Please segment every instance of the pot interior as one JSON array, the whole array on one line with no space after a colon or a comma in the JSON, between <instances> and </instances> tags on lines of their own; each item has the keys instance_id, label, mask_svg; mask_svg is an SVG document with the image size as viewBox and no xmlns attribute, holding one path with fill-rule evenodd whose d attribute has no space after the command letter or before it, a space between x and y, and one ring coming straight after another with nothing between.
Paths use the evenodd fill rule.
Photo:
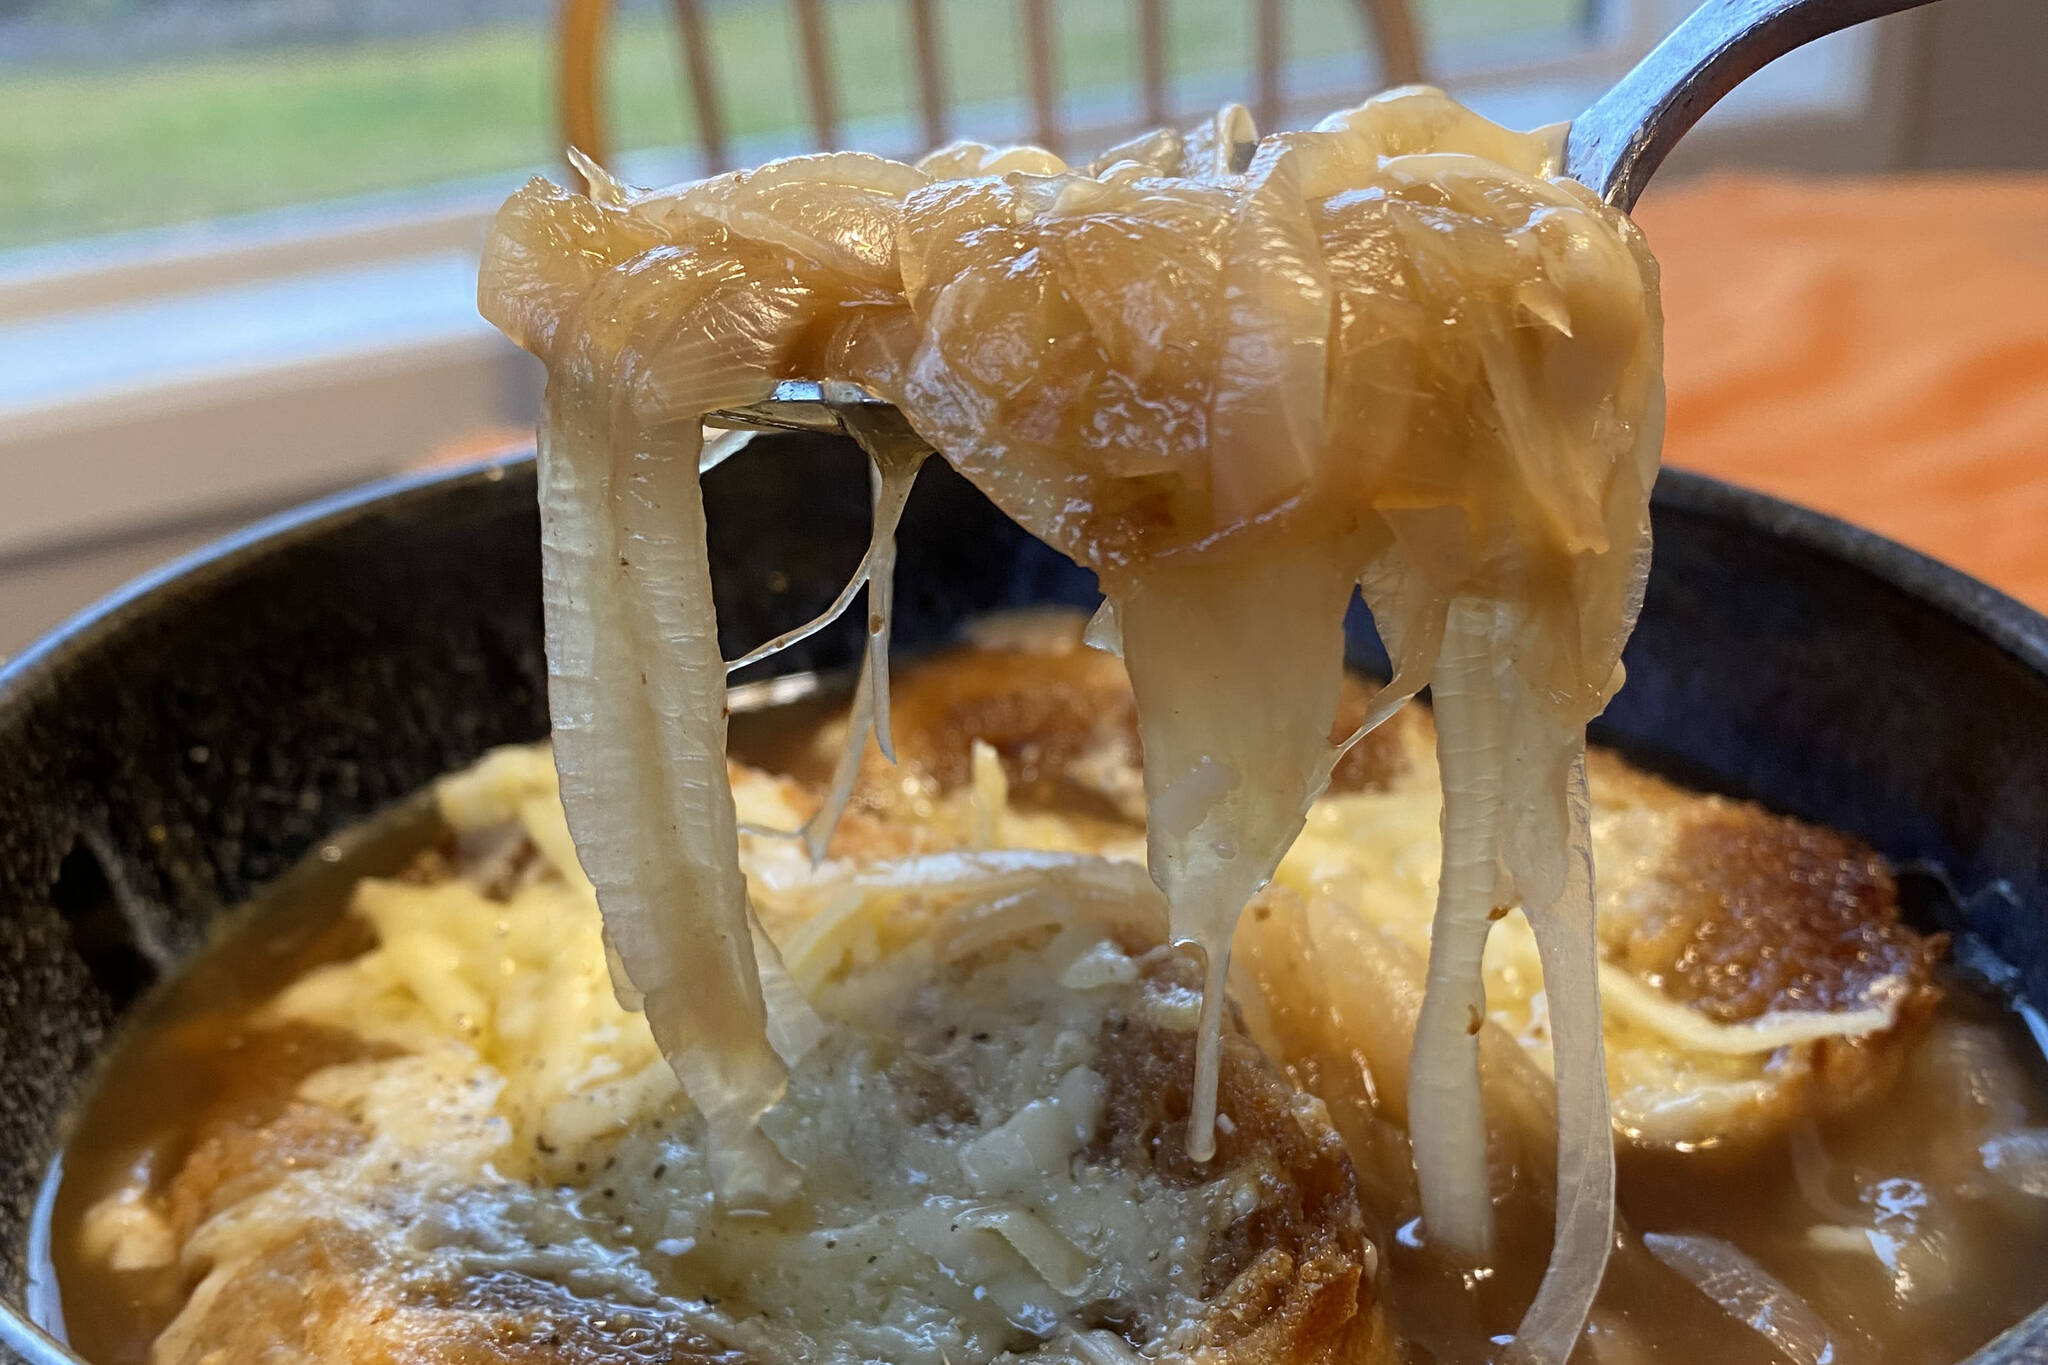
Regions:
<instances>
[{"instance_id":1,"label":"pot interior","mask_svg":"<svg viewBox=\"0 0 2048 1365\"><path fill-rule=\"evenodd\" d=\"M541 738L546 728L533 463L527 459L370 490L284 517L184 562L95 610L0 674L0 1296L18 1306L31 1286L27 1236L40 1183L66 1113L119 1020L203 941L210 925L334 835L499 744ZM2016 603L1877 537L1700 477L1668 470L1655 500L1656 557L1641 623L1625 655L1629 680L1593 736L1656 770L1863 837L1895 861L1918 916L1996 954L2031 998L2048 999L2048 853L2048 622ZM721 638L728 658L808 618L830 601L861 555L868 532L866 463L847 441L796 435L761 438L704 478ZM1016 527L941 461L928 463L901 530L895 642L905 652L939 646L978 613L1034 604L1093 605L1094 579ZM751 672L831 671L855 664L863 635L851 617ZM2048 1347L2048 1316L2038 1315L1977 1358L1989 1362ZM1384 656L1361 607L1347 624L1352 664L1383 672ZM42 1349L0 1312L0 1352Z\"/></svg>"}]
</instances>

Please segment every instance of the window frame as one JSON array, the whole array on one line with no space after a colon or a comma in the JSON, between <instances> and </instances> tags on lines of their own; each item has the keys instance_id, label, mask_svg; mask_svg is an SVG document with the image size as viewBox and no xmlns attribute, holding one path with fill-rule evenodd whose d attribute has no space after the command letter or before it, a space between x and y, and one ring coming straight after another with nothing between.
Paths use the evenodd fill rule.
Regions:
<instances>
[{"instance_id":1,"label":"window frame","mask_svg":"<svg viewBox=\"0 0 2048 1365\"><path fill-rule=\"evenodd\" d=\"M451 321L445 335L401 337L322 366L290 361L90 393L28 409L0 407L0 476L18 495L0 502L0 576L11 558L69 553L190 520L254 512L407 466L466 429L530 422L538 393L537 367L500 339L477 331L473 316ZM475 252L493 207L518 174L331 204L313 204L196 225L0 252L0 329L82 310L115 309L153 299L193 298L326 272L394 265L440 252ZM1719 111L1687 143L1675 165L1698 164L1729 148L1842 148L1844 137L1859 140L1851 163L1881 165L1898 139L1908 83L1894 79L1908 25L1894 24L1854 37L1856 77L1842 90ZM1486 111L1540 98L1575 108L1641 57L1691 6L1690 0L1606 0L1591 11L1585 45L1527 55L1469 47L1437 51L1433 76ZM1285 112L1299 117L1340 97L1326 88L1293 95ZM1799 93L1795 69L1779 83Z\"/></svg>"}]
</instances>

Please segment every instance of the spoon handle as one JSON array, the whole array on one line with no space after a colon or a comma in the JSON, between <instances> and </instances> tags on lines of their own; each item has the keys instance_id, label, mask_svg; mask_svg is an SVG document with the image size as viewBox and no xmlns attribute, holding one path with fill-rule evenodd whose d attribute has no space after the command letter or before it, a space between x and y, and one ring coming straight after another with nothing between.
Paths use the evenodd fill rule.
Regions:
<instances>
[{"instance_id":1,"label":"spoon handle","mask_svg":"<svg viewBox=\"0 0 2048 1365\"><path fill-rule=\"evenodd\" d=\"M1564 159L1565 172L1623 211L1632 208L1648 181L1677 141L1721 98L1768 63L1802 45L1853 24L1926 4L1930 0L1706 0L1629 72L1571 124Z\"/></svg>"}]
</instances>

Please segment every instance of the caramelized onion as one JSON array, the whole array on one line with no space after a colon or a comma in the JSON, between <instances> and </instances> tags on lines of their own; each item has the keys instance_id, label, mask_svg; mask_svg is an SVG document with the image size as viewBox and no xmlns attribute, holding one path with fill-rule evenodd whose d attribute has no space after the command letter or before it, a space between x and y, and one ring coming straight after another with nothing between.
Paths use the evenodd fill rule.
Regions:
<instances>
[{"instance_id":1,"label":"caramelized onion","mask_svg":"<svg viewBox=\"0 0 2048 1365\"><path fill-rule=\"evenodd\" d=\"M1328 776L1347 599L1362 589L1396 669L1370 721L1435 679L1445 782L1444 903L1413 1081L1425 1223L1448 1248L1479 1258L1491 1241L1471 1025L1484 1004L1476 974L1490 916L1518 901L1534 924L1555 1020L1560 1138L1558 1257L1526 1325L1526 1351L1560 1361L1582 1324L1612 1216L1580 761L1585 727L1620 683L1619 655L1640 604L1661 408L1654 266L1627 220L1557 174L1558 130L1513 135L1426 89L1408 89L1260 142L1240 109L1188 134L1151 133L1074 172L1048 154L956 145L913 167L855 154L806 157L646 195L597 176L598 201L530 185L500 212L480 287L488 315L551 367L543 474L550 529L550 663L570 819L620 957L717 1141L744 1138L780 1083L738 875L696 474L695 423L707 409L757 398L776 375L858 383L897 404L919 433L1016 521L1097 573L1113 605L1090 639L1121 646L1137 696L1147 784L1149 858L1178 938L1201 947L1208 967L1189 1148L1200 1159L1213 1145L1216 1038L1234 920L1270 877ZM874 609L849 755L886 714L887 549L879 532L864 567ZM842 796L805 830L815 856Z\"/></svg>"},{"instance_id":2,"label":"caramelized onion","mask_svg":"<svg viewBox=\"0 0 2048 1365\"><path fill-rule=\"evenodd\" d=\"M1478 1066L1478 1033L1487 1013L1481 969L1488 930L1514 900L1502 856L1504 761L1509 742L1497 697L1499 658L1485 605L1464 601L1453 604L1433 682L1443 793L1442 864L1428 966L1428 986L1415 1032L1409 1078L1409 1129L1415 1146L1425 1229L1432 1244L1477 1265L1493 1254L1494 1232Z\"/></svg>"},{"instance_id":3,"label":"caramelized onion","mask_svg":"<svg viewBox=\"0 0 2048 1365\"><path fill-rule=\"evenodd\" d=\"M1732 1317L1752 1328L1792 1365L1829 1365L1837 1355L1830 1329L1806 1301L1742 1251L1722 1239L1705 1235L1647 1233L1641 1238L1653 1256L1687 1280Z\"/></svg>"},{"instance_id":4,"label":"caramelized onion","mask_svg":"<svg viewBox=\"0 0 2048 1365\"><path fill-rule=\"evenodd\" d=\"M1552 1255L1536 1296L1517 1332L1516 1347L1529 1360L1563 1365L1575 1346L1599 1288L1615 1238L1615 1164L1597 976L1597 947L1589 807L1582 731L1569 748L1567 844L1564 850L1562 884L1548 902L1527 907L1540 954L1549 1015L1558 1111L1557 1193Z\"/></svg>"}]
</instances>

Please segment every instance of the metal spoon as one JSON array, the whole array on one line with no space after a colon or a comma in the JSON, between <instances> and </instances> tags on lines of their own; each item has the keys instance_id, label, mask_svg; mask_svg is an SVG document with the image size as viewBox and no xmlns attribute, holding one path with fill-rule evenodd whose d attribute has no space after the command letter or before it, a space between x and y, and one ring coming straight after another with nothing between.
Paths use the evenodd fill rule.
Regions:
<instances>
[{"instance_id":1,"label":"metal spoon","mask_svg":"<svg viewBox=\"0 0 2048 1365\"><path fill-rule=\"evenodd\" d=\"M1564 174L1597 191L1606 202L1625 211L1632 209L1646 184L1679 139L1718 101L1764 66L1800 46L1854 24L1920 6L1931 0L1707 0L1621 79L1572 122L1565 151Z\"/></svg>"},{"instance_id":2,"label":"metal spoon","mask_svg":"<svg viewBox=\"0 0 2048 1365\"><path fill-rule=\"evenodd\" d=\"M1931 0L1707 0L1571 124L1564 153L1564 174L1597 191L1608 204L1629 211L1674 144L1717 102L1767 63L1813 40L1858 23L1925 4ZM742 430L843 431L841 412L853 404L869 409L888 406L857 386L785 380L764 402L707 414L707 425Z\"/></svg>"}]
</instances>

